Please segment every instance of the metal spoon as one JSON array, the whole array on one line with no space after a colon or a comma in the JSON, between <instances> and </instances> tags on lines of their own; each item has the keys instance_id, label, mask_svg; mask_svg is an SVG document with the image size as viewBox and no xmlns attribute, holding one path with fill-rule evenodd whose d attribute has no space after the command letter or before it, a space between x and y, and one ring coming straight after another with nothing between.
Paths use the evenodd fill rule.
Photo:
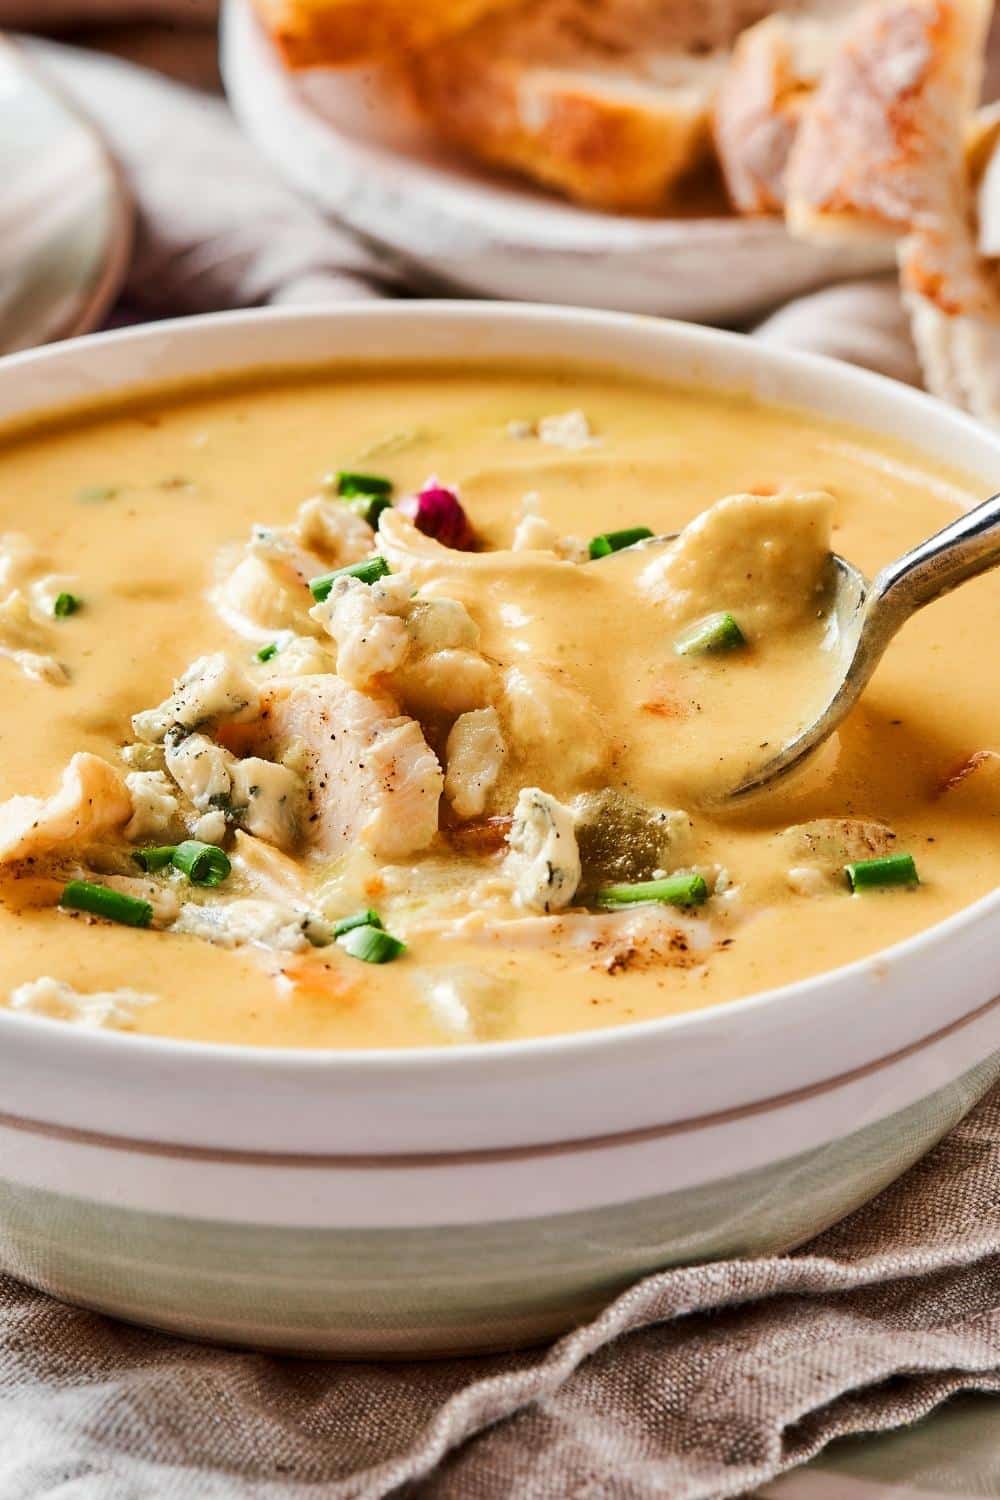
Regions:
<instances>
[{"instance_id":1,"label":"metal spoon","mask_svg":"<svg viewBox=\"0 0 1000 1500\"><path fill-rule=\"evenodd\" d=\"M797 767L837 729L867 686L888 645L904 623L919 610L971 578L1000 564L1000 495L993 496L881 570L871 583L841 556L831 555L835 590L831 618L837 634L842 665L842 675L826 707L813 722L785 745L780 752L730 791L730 799L765 789Z\"/></svg>"}]
</instances>

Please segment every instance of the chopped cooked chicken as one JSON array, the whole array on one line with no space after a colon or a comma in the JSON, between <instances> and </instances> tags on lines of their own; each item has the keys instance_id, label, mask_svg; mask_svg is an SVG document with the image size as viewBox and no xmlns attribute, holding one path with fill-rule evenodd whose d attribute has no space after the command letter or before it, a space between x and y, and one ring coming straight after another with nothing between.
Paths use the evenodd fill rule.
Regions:
<instances>
[{"instance_id":1,"label":"chopped cooked chicken","mask_svg":"<svg viewBox=\"0 0 1000 1500\"><path fill-rule=\"evenodd\" d=\"M536 787L527 787L519 793L508 838L507 870L514 878L518 899L523 906L548 913L565 907L574 899L581 877L581 865L572 810Z\"/></svg>"},{"instance_id":2,"label":"chopped cooked chicken","mask_svg":"<svg viewBox=\"0 0 1000 1500\"><path fill-rule=\"evenodd\" d=\"M0 864L64 854L120 832L133 814L132 802L123 778L111 765L92 753L82 752L73 756L65 770L58 791L47 799L29 796L15 796L0 806Z\"/></svg>"},{"instance_id":3,"label":"chopped cooked chicken","mask_svg":"<svg viewBox=\"0 0 1000 1500\"><path fill-rule=\"evenodd\" d=\"M387 687L409 713L422 718L452 717L488 703L495 688L496 668L477 651L479 632L464 605L451 598L418 594L404 573L378 580L369 586L353 578L338 579L327 600L315 607L311 614L337 643L337 671L343 679L359 689Z\"/></svg>"},{"instance_id":4,"label":"chopped cooked chicken","mask_svg":"<svg viewBox=\"0 0 1000 1500\"><path fill-rule=\"evenodd\" d=\"M410 640L405 621L406 605L414 590L403 578L390 578L368 585L356 578L344 577L337 580L327 599L313 608L312 616L337 643L337 672L344 681L362 690L376 679L392 672L402 665L410 649Z\"/></svg>"},{"instance_id":5,"label":"chopped cooked chicken","mask_svg":"<svg viewBox=\"0 0 1000 1500\"><path fill-rule=\"evenodd\" d=\"M362 694L333 675L272 680L263 688L261 717L251 733L258 747L276 754L297 746L309 807L303 831L309 844L324 855L340 855L359 842L372 853L392 859L425 848L437 833L438 807L443 784L442 771L417 722L398 713L395 700L383 694Z\"/></svg>"},{"instance_id":6,"label":"chopped cooked chicken","mask_svg":"<svg viewBox=\"0 0 1000 1500\"><path fill-rule=\"evenodd\" d=\"M0 656L12 660L28 678L54 685L65 685L69 680L68 672L52 653L54 638L50 622L42 623L36 618L25 595L15 588L0 604Z\"/></svg>"},{"instance_id":7,"label":"chopped cooked chicken","mask_svg":"<svg viewBox=\"0 0 1000 1500\"><path fill-rule=\"evenodd\" d=\"M482 817L489 795L497 783L507 751L498 715L493 707L462 713L455 722L448 736L446 751L445 794L458 818L467 819Z\"/></svg>"},{"instance_id":8,"label":"chopped cooked chicken","mask_svg":"<svg viewBox=\"0 0 1000 1500\"><path fill-rule=\"evenodd\" d=\"M256 688L239 665L222 651L195 660L176 683L173 694L157 707L134 715L131 723L138 740L153 744L162 742L170 729L175 726L190 731L207 724L222 721L244 722L255 717L259 711L259 696Z\"/></svg>"},{"instance_id":9,"label":"chopped cooked chicken","mask_svg":"<svg viewBox=\"0 0 1000 1500\"><path fill-rule=\"evenodd\" d=\"M727 496L699 514L667 549L658 552L641 577L642 586L664 604L677 624L689 623L717 607L722 599L751 637L791 626L817 611L827 586L833 497L823 492L787 494L744 494Z\"/></svg>"},{"instance_id":10,"label":"chopped cooked chicken","mask_svg":"<svg viewBox=\"0 0 1000 1500\"><path fill-rule=\"evenodd\" d=\"M303 502L291 527L255 526L246 547L225 550L219 561L220 580L212 595L217 610L230 627L247 638L261 640L280 632L292 632L301 637L310 635L309 610L313 600L305 587L310 579L330 569L359 561L371 553L375 534L366 521L342 502L317 496Z\"/></svg>"}]
</instances>

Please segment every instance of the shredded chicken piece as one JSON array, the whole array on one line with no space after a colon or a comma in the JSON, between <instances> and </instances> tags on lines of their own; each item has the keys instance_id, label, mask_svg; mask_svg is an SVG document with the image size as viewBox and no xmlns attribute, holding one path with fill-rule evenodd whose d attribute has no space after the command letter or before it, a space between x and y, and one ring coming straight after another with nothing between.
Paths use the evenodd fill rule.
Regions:
<instances>
[{"instance_id":1,"label":"shredded chicken piece","mask_svg":"<svg viewBox=\"0 0 1000 1500\"><path fill-rule=\"evenodd\" d=\"M69 680L69 673L52 652L54 637L50 622L41 623L32 611L28 600L20 590L15 589L0 604L0 656L12 661L27 678L57 686L65 685Z\"/></svg>"},{"instance_id":2,"label":"shredded chicken piece","mask_svg":"<svg viewBox=\"0 0 1000 1500\"><path fill-rule=\"evenodd\" d=\"M417 721L399 714L395 700L383 694L362 694L333 675L271 680L264 689L262 718L250 735L253 746L279 759L296 746L300 752L295 764L305 783L309 809L303 824L304 837L313 848L327 855L343 854L359 843L377 856L393 858L423 849L435 838L443 775Z\"/></svg>"},{"instance_id":3,"label":"shredded chicken piece","mask_svg":"<svg viewBox=\"0 0 1000 1500\"><path fill-rule=\"evenodd\" d=\"M118 833L133 815L132 802L123 778L111 765L88 751L73 756L63 773L59 790L47 799L30 796L15 796L0 806L0 864L63 854Z\"/></svg>"},{"instance_id":4,"label":"shredded chicken piece","mask_svg":"<svg viewBox=\"0 0 1000 1500\"><path fill-rule=\"evenodd\" d=\"M490 707L460 714L449 733L446 749L445 794L458 818L469 819L482 817L489 795L497 783L507 753L507 749L496 710Z\"/></svg>"}]
</instances>

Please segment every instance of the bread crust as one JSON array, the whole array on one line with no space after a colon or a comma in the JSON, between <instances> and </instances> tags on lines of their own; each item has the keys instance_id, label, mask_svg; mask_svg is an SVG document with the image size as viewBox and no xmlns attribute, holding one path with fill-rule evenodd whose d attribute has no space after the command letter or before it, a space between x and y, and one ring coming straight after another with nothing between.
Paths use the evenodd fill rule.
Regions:
<instances>
[{"instance_id":1,"label":"bread crust","mask_svg":"<svg viewBox=\"0 0 1000 1500\"><path fill-rule=\"evenodd\" d=\"M294 69L322 66L347 66L398 56L402 50L427 47L471 25L489 13L514 6L519 0L252 0L257 13L288 66Z\"/></svg>"},{"instance_id":2,"label":"bread crust","mask_svg":"<svg viewBox=\"0 0 1000 1500\"><path fill-rule=\"evenodd\" d=\"M974 107L980 81L983 50L992 0L886 0L863 10L842 43L804 115L789 165L787 215L792 229L807 236L830 239L858 235L899 237L918 225L941 224L956 213L955 189L961 173L965 122Z\"/></svg>"}]
</instances>

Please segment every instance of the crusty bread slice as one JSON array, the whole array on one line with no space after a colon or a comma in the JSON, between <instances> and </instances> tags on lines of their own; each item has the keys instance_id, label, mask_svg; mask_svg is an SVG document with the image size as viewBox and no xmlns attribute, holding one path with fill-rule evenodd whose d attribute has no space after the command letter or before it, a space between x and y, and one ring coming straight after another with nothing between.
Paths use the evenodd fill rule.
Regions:
<instances>
[{"instance_id":1,"label":"crusty bread slice","mask_svg":"<svg viewBox=\"0 0 1000 1500\"><path fill-rule=\"evenodd\" d=\"M660 80L655 83L583 56L578 67L530 65L505 58L478 58L474 67L454 69L454 59L438 50L410 61L410 77L418 103L443 137L488 163L519 172L586 205L610 211L642 213L664 208L675 182L710 156L709 119L712 95L721 70L714 58L665 58Z\"/></svg>"},{"instance_id":2,"label":"crusty bread slice","mask_svg":"<svg viewBox=\"0 0 1000 1500\"><path fill-rule=\"evenodd\" d=\"M521 172L586 204L613 211L651 212L664 208L673 184L711 155L710 110L728 47L741 28L771 8L773 0L579 0L523 0L517 8L492 15L450 40L405 59L417 104L445 138L487 162Z\"/></svg>"},{"instance_id":3,"label":"crusty bread slice","mask_svg":"<svg viewBox=\"0 0 1000 1500\"><path fill-rule=\"evenodd\" d=\"M428 46L471 25L490 12L515 4L518 0L253 0L257 12L290 67L351 65L397 55L402 49Z\"/></svg>"},{"instance_id":4,"label":"crusty bread slice","mask_svg":"<svg viewBox=\"0 0 1000 1500\"><path fill-rule=\"evenodd\" d=\"M837 46L847 17L859 0L824 0L820 14L774 13L738 38L717 95L713 119L714 139L729 197L737 211L750 215L782 213L785 205L787 168L804 110Z\"/></svg>"},{"instance_id":5,"label":"crusty bread slice","mask_svg":"<svg viewBox=\"0 0 1000 1500\"><path fill-rule=\"evenodd\" d=\"M992 0L883 0L865 7L850 27L804 113L788 167L786 213L791 228L804 236L829 240L861 235L898 237L916 226L936 222L944 229L957 212L956 186L964 177L964 141L967 122L977 100Z\"/></svg>"},{"instance_id":6,"label":"crusty bread slice","mask_svg":"<svg viewBox=\"0 0 1000 1500\"><path fill-rule=\"evenodd\" d=\"M1000 210L1000 111L995 107L980 112L968 134L965 177L958 190L965 207L943 231L938 226L918 227L901 243L899 256L902 287L927 386L934 393L990 423L1000 425L1000 249L995 236Z\"/></svg>"}]
</instances>

